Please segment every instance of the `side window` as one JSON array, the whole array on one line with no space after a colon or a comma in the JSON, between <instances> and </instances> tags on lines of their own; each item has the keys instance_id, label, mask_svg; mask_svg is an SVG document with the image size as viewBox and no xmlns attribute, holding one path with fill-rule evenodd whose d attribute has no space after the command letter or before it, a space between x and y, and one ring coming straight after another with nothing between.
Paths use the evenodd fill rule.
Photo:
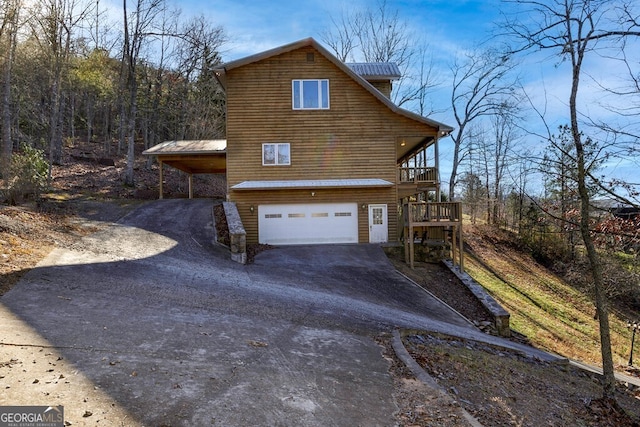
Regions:
<instances>
[{"instance_id":1,"label":"side window","mask_svg":"<svg viewBox=\"0 0 640 427\"><path fill-rule=\"evenodd\" d=\"M314 80L292 80L292 109L329 109L329 80L325 79Z\"/></svg>"},{"instance_id":2,"label":"side window","mask_svg":"<svg viewBox=\"0 0 640 427\"><path fill-rule=\"evenodd\" d=\"M291 165L290 154L290 143L262 143L262 164L266 166Z\"/></svg>"}]
</instances>

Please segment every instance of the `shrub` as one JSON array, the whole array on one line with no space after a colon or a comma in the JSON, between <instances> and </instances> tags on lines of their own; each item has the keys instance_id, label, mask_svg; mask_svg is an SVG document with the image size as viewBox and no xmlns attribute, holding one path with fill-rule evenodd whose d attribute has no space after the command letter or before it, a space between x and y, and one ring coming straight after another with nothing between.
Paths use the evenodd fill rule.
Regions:
<instances>
[{"instance_id":1,"label":"shrub","mask_svg":"<svg viewBox=\"0 0 640 427\"><path fill-rule=\"evenodd\" d=\"M39 198L41 194L47 187L48 164L45 159L44 152L27 144L22 144L20 151L12 155L8 176L6 178L5 198L9 204L15 204L28 197L32 197Z\"/></svg>"}]
</instances>

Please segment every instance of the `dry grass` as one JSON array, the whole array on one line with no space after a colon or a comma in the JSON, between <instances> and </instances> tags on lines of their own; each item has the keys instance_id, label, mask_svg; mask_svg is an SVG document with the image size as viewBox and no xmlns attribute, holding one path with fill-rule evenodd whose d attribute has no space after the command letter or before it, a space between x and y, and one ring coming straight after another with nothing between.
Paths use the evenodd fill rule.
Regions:
<instances>
[{"instance_id":1,"label":"dry grass","mask_svg":"<svg viewBox=\"0 0 640 427\"><path fill-rule=\"evenodd\" d=\"M512 329L527 336L535 346L570 358L597 365L601 363L598 320L594 317L595 307L588 297L581 293L535 262L529 254L515 249L513 241L508 233L482 227L474 227L468 232L467 241L469 249L465 267L468 273L481 284L510 312ZM631 334L626 327L626 322L612 314L610 320L614 362L622 370L629 356L631 338Z\"/></svg>"}]
</instances>

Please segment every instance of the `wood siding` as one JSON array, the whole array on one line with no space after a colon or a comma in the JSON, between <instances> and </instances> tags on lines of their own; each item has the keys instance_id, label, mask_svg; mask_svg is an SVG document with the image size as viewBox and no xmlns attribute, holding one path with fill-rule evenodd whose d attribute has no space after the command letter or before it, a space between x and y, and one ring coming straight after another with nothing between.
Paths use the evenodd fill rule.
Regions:
<instances>
[{"instance_id":1,"label":"wood siding","mask_svg":"<svg viewBox=\"0 0 640 427\"><path fill-rule=\"evenodd\" d=\"M358 204L358 234L360 243L369 243L368 204L387 204L388 216L389 240L396 241L398 236L398 206L395 200L395 192L393 188L371 188L369 189L320 189L261 191L237 191L233 193L233 200L236 204L244 225L247 235L247 243L258 243L258 206L266 204L301 204L350 202ZM251 213L251 205L255 209Z\"/></svg>"},{"instance_id":2,"label":"wood siding","mask_svg":"<svg viewBox=\"0 0 640 427\"><path fill-rule=\"evenodd\" d=\"M389 81L380 81L376 82L370 82L372 85L388 98L390 98L392 89L392 83Z\"/></svg>"},{"instance_id":3,"label":"wood siding","mask_svg":"<svg viewBox=\"0 0 640 427\"><path fill-rule=\"evenodd\" d=\"M227 71L227 180L229 188L241 182L251 180L351 179L364 178L380 178L395 184L397 179L397 160L396 145L402 136L436 136L437 129L393 112L341 69L313 48L308 46ZM382 203L389 205L389 240L397 240L397 188L392 188L360 189L315 189L316 197L310 198L311 190L241 191L230 190L229 199L236 202L247 231L247 242L257 243L257 205L269 203L310 203L333 202ZM292 110L292 83L294 79L329 79L330 110ZM290 142L291 165L287 166L262 166L262 144L269 142ZM359 209L359 234L361 242L368 242L368 213ZM249 209L253 204L256 211L252 220ZM312 63L308 54L314 53Z\"/></svg>"}]
</instances>

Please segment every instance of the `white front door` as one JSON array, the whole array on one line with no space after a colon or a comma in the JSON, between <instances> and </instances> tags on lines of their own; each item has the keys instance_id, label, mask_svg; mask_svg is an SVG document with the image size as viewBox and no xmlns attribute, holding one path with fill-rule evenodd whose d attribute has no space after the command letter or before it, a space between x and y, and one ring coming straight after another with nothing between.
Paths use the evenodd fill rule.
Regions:
<instances>
[{"instance_id":1,"label":"white front door","mask_svg":"<svg viewBox=\"0 0 640 427\"><path fill-rule=\"evenodd\" d=\"M388 241L387 207L385 204L373 204L369 206L369 239L370 243L383 243Z\"/></svg>"}]
</instances>

